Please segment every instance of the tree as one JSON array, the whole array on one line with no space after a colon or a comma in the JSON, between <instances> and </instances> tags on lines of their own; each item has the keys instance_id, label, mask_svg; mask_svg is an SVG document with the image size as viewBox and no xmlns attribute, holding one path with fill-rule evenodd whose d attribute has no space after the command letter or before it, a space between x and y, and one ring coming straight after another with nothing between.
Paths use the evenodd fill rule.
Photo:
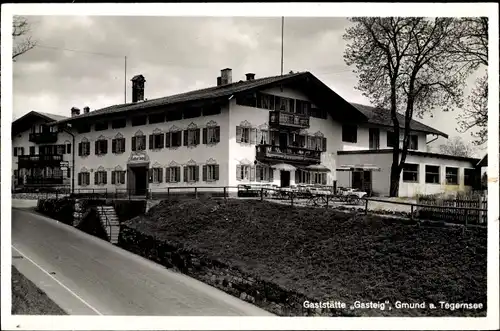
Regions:
<instances>
[{"instance_id":1,"label":"tree","mask_svg":"<svg viewBox=\"0 0 500 331\"><path fill-rule=\"evenodd\" d=\"M474 153L474 148L469 144L465 142L462 138L458 137L451 138L446 143L439 145L439 149L440 153L447 155L459 156L466 157L472 157Z\"/></svg>"},{"instance_id":2,"label":"tree","mask_svg":"<svg viewBox=\"0 0 500 331\"><path fill-rule=\"evenodd\" d=\"M36 46L36 41L33 41L30 35L31 27L28 21L25 17L17 16L13 16L13 29L12 34L14 41L12 58L15 63L16 58L24 54Z\"/></svg>"},{"instance_id":3,"label":"tree","mask_svg":"<svg viewBox=\"0 0 500 331\"><path fill-rule=\"evenodd\" d=\"M453 105L461 106L463 88L469 68L460 65L450 57L449 51L457 38L455 30L458 19L448 18L438 18L432 19L405 17L399 18L391 18L354 18L350 20L355 24L346 30L344 37L348 42L344 56L346 64L350 66L354 65L359 78L357 87L381 112L389 112L392 123L392 129L396 137L402 137L402 145L394 145L390 178L390 196L397 196L399 192L399 180L407 155L411 130L411 121L414 116L420 116L441 106L446 110ZM398 113L404 116L401 124Z\"/></svg>"},{"instance_id":4,"label":"tree","mask_svg":"<svg viewBox=\"0 0 500 331\"><path fill-rule=\"evenodd\" d=\"M482 66L488 66L488 18L482 17L472 17L461 19L461 28L457 30L457 43L453 45L451 52L456 61L470 67L473 71ZM459 125L457 131L463 133L472 130L477 130L477 132L471 132L471 136L475 138L474 144L481 145L487 141L487 132L488 114L487 110L488 88L487 71L485 75L476 80L475 86L472 90L466 101L463 114L457 117Z\"/></svg>"}]
</instances>

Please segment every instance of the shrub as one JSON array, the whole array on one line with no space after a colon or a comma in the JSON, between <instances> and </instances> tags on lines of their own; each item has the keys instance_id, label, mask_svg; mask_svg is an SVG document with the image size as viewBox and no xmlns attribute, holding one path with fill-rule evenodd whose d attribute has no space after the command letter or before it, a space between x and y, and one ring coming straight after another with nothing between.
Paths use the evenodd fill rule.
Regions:
<instances>
[{"instance_id":1,"label":"shrub","mask_svg":"<svg viewBox=\"0 0 500 331\"><path fill-rule=\"evenodd\" d=\"M113 202L115 211L118 218L121 223L125 221L144 214L146 209L146 200L132 200L128 201L122 200L117 200Z\"/></svg>"},{"instance_id":2,"label":"shrub","mask_svg":"<svg viewBox=\"0 0 500 331\"><path fill-rule=\"evenodd\" d=\"M64 198L54 199L56 198L46 199L39 199L37 203L37 211L45 215L55 219L66 224L73 225L73 216L75 200L71 198L65 197Z\"/></svg>"}]
</instances>

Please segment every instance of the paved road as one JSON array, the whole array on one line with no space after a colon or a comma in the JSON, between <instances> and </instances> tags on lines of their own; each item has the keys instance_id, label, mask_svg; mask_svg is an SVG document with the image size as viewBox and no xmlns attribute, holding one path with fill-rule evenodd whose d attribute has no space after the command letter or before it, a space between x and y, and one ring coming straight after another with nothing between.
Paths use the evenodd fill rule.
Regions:
<instances>
[{"instance_id":1,"label":"paved road","mask_svg":"<svg viewBox=\"0 0 500 331\"><path fill-rule=\"evenodd\" d=\"M212 287L184 275L168 270L163 267L68 226L26 210L12 208L12 248L13 264L26 276L42 289L62 308L70 314L81 315L135 315L200 316L214 315L223 316L267 316L271 314Z\"/></svg>"}]
</instances>

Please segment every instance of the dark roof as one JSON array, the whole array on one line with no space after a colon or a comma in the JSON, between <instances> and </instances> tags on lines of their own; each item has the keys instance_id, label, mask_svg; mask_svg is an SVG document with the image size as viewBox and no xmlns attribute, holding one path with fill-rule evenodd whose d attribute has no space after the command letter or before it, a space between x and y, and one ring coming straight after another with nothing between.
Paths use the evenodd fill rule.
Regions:
<instances>
[{"instance_id":1,"label":"dark roof","mask_svg":"<svg viewBox=\"0 0 500 331\"><path fill-rule=\"evenodd\" d=\"M42 120L46 123L57 122L68 118L64 116L41 112L31 111L17 119L13 121L12 126L12 135L17 134L31 127L35 120Z\"/></svg>"},{"instance_id":2,"label":"dark roof","mask_svg":"<svg viewBox=\"0 0 500 331\"><path fill-rule=\"evenodd\" d=\"M368 122L372 124L380 125L385 126L393 126L391 117L390 110L383 109L354 103L350 103L360 111L366 116L368 117ZM413 131L418 131L442 136L448 139L448 135L424 124L412 119L410 123L410 126ZM405 115L398 113L398 119L401 128L404 128Z\"/></svg>"},{"instance_id":3,"label":"dark roof","mask_svg":"<svg viewBox=\"0 0 500 331\"><path fill-rule=\"evenodd\" d=\"M488 154L486 154L477 164L476 166L479 167L487 167L488 165Z\"/></svg>"},{"instance_id":4,"label":"dark roof","mask_svg":"<svg viewBox=\"0 0 500 331\"><path fill-rule=\"evenodd\" d=\"M144 109L153 108L187 102L228 97L237 93L254 90L270 85L274 85L282 83L305 81L312 82L311 86L308 90L309 94L314 94L319 101L326 101L319 95L325 93L334 98L328 101L334 100L336 105L335 110L332 110L332 116L337 117L341 117L352 116L356 120L384 126L392 126L389 111L380 111L373 107L361 105L353 103L349 103L342 98L309 72L297 72L278 76L265 77L251 80L235 82L231 84L216 86L160 98L133 103L114 105L59 121L61 123L98 116L105 115L122 113ZM411 126L413 130L440 135L448 138L446 134L434 129L412 119ZM403 122L404 116L400 114L400 121Z\"/></svg>"}]
</instances>

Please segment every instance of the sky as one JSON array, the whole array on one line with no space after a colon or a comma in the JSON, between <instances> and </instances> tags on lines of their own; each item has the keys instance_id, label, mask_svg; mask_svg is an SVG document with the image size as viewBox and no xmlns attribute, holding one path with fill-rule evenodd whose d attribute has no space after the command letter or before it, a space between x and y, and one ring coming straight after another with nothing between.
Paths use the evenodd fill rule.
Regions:
<instances>
[{"instance_id":1,"label":"sky","mask_svg":"<svg viewBox=\"0 0 500 331\"><path fill-rule=\"evenodd\" d=\"M196 17L52 16L29 16L32 37L40 45L18 58L13 67L14 120L32 110L68 116L72 107L82 108L86 106L93 110L124 102L125 82L125 55L127 59L126 89L127 102L131 102L131 77L141 74L146 78L145 98L151 99L216 85L216 79L222 68L231 68L233 72L233 81L244 80L247 72L256 73L256 78L281 74L281 18L229 17ZM309 71L349 102L369 104L368 100L356 89L357 79L351 68L345 65L343 55L346 44L342 37L350 22L344 18L296 18L285 18L284 41L284 72L295 71ZM451 137L459 136L467 141L471 141L470 133L461 134L456 131L458 111L447 113L439 111L418 120L446 133ZM465 94L469 92L476 78L482 75L482 71L470 76ZM440 138L431 145L435 148L447 140ZM477 150L477 156L485 154L485 150Z\"/></svg>"}]
</instances>

